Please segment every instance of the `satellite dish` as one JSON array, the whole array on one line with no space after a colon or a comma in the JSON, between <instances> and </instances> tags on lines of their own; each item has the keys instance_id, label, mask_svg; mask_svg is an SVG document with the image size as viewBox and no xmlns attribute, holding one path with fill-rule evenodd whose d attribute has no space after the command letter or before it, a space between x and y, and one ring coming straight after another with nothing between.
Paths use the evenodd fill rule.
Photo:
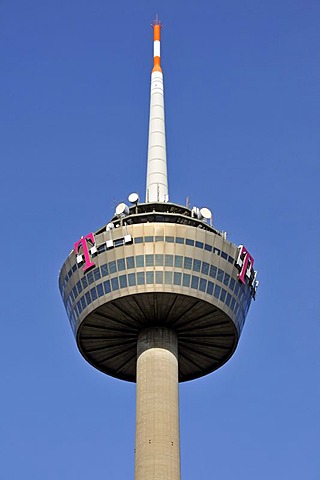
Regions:
<instances>
[{"instance_id":1,"label":"satellite dish","mask_svg":"<svg viewBox=\"0 0 320 480\"><path fill-rule=\"evenodd\" d=\"M133 204L137 204L139 200L139 195L136 193L131 193L128 197L128 201Z\"/></svg>"},{"instance_id":2,"label":"satellite dish","mask_svg":"<svg viewBox=\"0 0 320 480\"><path fill-rule=\"evenodd\" d=\"M208 208L204 207L200 209L200 213L202 217L203 218L208 220L211 219L212 215L211 211Z\"/></svg>"},{"instance_id":3,"label":"satellite dish","mask_svg":"<svg viewBox=\"0 0 320 480\"><path fill-rule=\"evenodd\" d=\"M109 231L113 229L114 228L114 224L111 222L109 223L108 223L106 227L106 231Z\"/></svg>"},{"instance_id":4,"label":"satellite dish","mask_svg":"<svg viewBox=\"0 0 320 480\"><path fill-rule=\"evenodd\" d=\"M116 210L116 214L118 217L128 215L129 213L129 208L125 203L121 203L117 205Z\"/></svg>"}]
</instances>

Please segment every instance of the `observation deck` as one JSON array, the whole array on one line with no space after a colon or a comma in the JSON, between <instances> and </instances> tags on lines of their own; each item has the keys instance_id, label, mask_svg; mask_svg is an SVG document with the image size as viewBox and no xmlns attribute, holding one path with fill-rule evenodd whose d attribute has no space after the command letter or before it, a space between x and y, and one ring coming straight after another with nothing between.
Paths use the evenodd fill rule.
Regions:
<instances>
[{"instance_id":1,"label":"observation deck","mask_svg":"<svg viewBox=\"0 0 320 480\"><path fill-rule=\"evenodd\" d=\"M244 283L238 280L239 270L236 264L240 249L230 242L217 230L203 219L198 219L190 208L171 203L142 203L129 207L124 215L114 216L110 222L94 233L94 249L90 259L94 263L88 271L83 272L84 262L78 262L74 250L70 253L60 272L59 286L79 349L86 360L96 368L109 375L132 382L136 381L137 340L140 332L151 327L163 327L176 332L178 338L179 378L181 382L201 377L221 367L232 355L237 345L254 292L251 281Z\"/></svg>"}]
</instances>

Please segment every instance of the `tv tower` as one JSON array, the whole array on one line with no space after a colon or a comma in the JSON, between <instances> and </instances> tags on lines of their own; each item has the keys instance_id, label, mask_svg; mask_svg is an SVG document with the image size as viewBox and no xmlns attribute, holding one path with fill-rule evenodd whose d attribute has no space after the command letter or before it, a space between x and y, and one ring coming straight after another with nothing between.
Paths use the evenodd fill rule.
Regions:
<instances>
[{"instance_id":1,"label":"tv tower","mask_svg":"<svg viewBox=\"0 0 320 480\"><path fill-rule=\"evenodd\" d=\"M59 278L59 287L79 350L85 359L96 368L111 376L136 383L136 413L135 480L180 480L179 410L178 383L201 377L221 367L235 352L251 301L255 296L257 283L253 257L243 245L237 246L227 240L226 235L215 228L210 209L184 206L169 202L166 151L163 77L160 59L161 22L156 18L153 24L154 42L154 63L151 75L150 110L146 194L146 202L140 202L138 194L130 194L127 203L119 203L112 219L106 225L79 238L62 267Z\"/></svg>"}]
</instances>

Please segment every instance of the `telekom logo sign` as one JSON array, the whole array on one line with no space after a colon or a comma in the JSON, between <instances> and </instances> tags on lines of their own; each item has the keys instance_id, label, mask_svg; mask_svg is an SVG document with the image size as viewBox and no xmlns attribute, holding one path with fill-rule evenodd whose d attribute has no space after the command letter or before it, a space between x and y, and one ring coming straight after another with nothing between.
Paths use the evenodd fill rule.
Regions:
<instances>
[{"instance_id":1,"label":"telekom logo sign","mask_svg":"<svg viewBox=\"0 0 320 480\"><path fill-rule=\"evenodd\" d=\"M239 245L239 253L238 258L236 264L239 268L240 269L240 273L238 274L238 278L241 282L245 284L247 283L246 278L247 277L249 281L250 285L252 283L251 279L252 275L252 271L254 263L254 259L250 253L248 251L243 245ZM256 275L256 272L253 273Z\"/></svg>"},{"instance_id":2,"label":"telekom logo sign","mask_svg":"<svg viewBox=\"0 0 320 480\"><path fill-rule=\"evenodd\" d=\"M89 234L84 237L83 237L74 244L74 250L77 257L77 263L81 263L83 261L83 257L84 257L84 263L83 270L84 272L95 265L95 263L91 261L90 254L96 253L97 249L95 245L95 241L93 233L89 233ZM92 245L92 249L91 247L89 251L88 244L91 243ZM82 255L80 252L80 248L82 248L83 256Z\"/></svg>"}]
</instances>

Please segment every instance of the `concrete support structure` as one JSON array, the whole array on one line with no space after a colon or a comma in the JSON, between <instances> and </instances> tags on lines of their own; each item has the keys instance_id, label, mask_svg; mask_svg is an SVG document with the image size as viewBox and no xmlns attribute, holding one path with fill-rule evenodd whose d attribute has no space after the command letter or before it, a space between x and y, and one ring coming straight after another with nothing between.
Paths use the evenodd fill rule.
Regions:
<instances>
[{"instance_id":1,"label":"concrete support structure","mask_svg":"<svg viewBox=\"0 0 320 480\"><path fill-rule=\"evenodd\" d=\"M135 472L135 480L180 480L180 457L179 424L178 379L178 340L175 332L166 328L149 328L142 331L139 335L137 345L137 388L136 421Z\"/></svg>"}]
</instances>

